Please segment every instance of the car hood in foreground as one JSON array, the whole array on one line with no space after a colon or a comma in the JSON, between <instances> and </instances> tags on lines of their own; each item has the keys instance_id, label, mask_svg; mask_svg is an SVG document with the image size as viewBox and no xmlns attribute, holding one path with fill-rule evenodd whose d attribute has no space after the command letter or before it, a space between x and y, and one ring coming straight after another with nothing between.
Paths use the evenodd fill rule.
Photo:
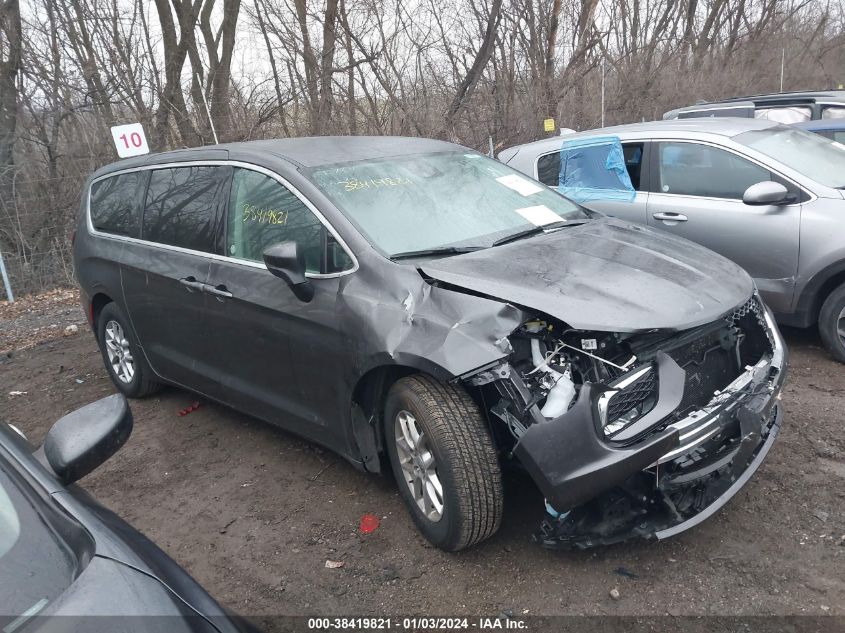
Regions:
<instances>
[{"instance_id":1,"label":"car hood in foreground","mask_svg":"<svg viewBox=\"0 0 845 633\"><path fill-rule=\"evenodd\" d=\"M425 275L454 287L485 295L538 311L562 320L574 328L621 332L660 329L682 330L713 321L749 298L753 288L753 281L738 265L699 245L655 230L610 219L602 218L558 231L463 255L428 261L418 266Z\"/></svg>"}]
</instances>

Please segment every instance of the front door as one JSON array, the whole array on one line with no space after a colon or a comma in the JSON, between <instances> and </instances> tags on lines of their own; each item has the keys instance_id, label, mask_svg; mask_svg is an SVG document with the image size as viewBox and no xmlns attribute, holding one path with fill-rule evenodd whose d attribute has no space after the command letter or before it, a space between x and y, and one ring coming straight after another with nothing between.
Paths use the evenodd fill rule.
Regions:
<instances>
[{"instance_id":1,"label":"front door","mask_svg":"<svg viewBox=\"0 0 845 633\"><path fill-rule=\"evenodd\" d=\"M741 202L744 191L753 184L779 178L767 169L730 151L702 143L669 141L657 143L651 164L653 189L648 201L648 222L651 226L702 244L739 264L754 278L767 303L776 311L789 312L797 269L801 204L797 203L780 206L750 206Z\"/></svg>"},{"instance_id":2,"label":"front door","mask_svg":"<svg viewBox=\"0 0 845 633\"><path fill-rule=\"evenodd\" d=\"M348 346L340 337L336 305L340 281L337 274L351 267L351 260L335 256L332 262L326 262L327 244L331 237L324 226L299 196L274 177L258 171L236 167L226 216L225 259L212 261L207 284L208 304L206 312L216 359L216 380L225 385L225 401L236 408L346 451L346 432L342 424L349 403L340 403L338 386L342 384ZM308 303L298 299L283 280L272 275L263 264L262 253L270 245L293 240L303 253L315 292ZM329 247L328 252L337 253L337 249Z\"/></svg>"}]
</instances>

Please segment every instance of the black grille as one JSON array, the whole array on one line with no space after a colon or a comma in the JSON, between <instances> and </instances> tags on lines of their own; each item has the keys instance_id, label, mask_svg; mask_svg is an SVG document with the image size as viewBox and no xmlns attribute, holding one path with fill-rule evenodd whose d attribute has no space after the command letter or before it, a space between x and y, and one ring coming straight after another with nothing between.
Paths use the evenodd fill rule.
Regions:
<instances>
[{"instance_id":1,"label":"black grille","mask_svg":"<svg viewBox=\"0 0 845 633\"><path fill-rule=\"evenodd\" d=\"M624 389L611 397L608 403L607 418L607 422L611 423L615 421L624 414L641 404L656 393L657 380L656 372L652 370L646 373ZM644 410L642 414L647 413Z\"/></svg>"},{"instance_id":2,"label":"black grille","mask_svg":"<svg viewBox=\"0 0 845 633\"><path fill-rule=\"evenodd\" d=\"M753 314L758 324L765 330L767 329L763 313L763 309L756 297L752 296L748 301L729 315L726 319L730 324L735 326L744 317L749 314Z\"/></svg>"},{"instance_id":3,"label":"black grille","mask_svg":"<svg viewBox=\"0 0 845 633\"><path fill-rule=\"evenodd\" d=\"M709 403L714 396L715 391L722 389L732 382L739 374L736 364L735 356L722 349L711 351L701 364L690 364L684 367L687 372L683 399L677 411L678 415L684 415Z\"/></svg>"},{"instance_id":4,"label":"black grille","mask_svg":"<svg viewBox=\"0 0 845 633\"><path fill-rule=\"evenodd\" d=\"M740 347L740 362L742 366L752 365L759 361L764 354L771 353L774 341L765 319L764 309L757 297L752 297L751 299L733 312L726 320L729 324L743 335L743 340Z\"/></svg>"},{"instance_id":5,"label":"black grille","mask_svg":"<svg viewBox=\"0 0 845 633\"><path fill-rule=\"evenodd\" d=\"M667 352L686 372L686 379L683 398L676 412L679 417L708 404L713 397L716 390L723 389L739 375L735 353L730 349L725 349L721 342L722 330L711 332L688 344Z\"/></svg>"},{"instance_id":6,"label":"black grille","mask_svg":"<svg viewBox=\"0 0 845 633\"><path fill-rule=\"evenodd\" d=\"M683 397L679 406L666 420L682 418L710 403L717 391L722 391L744 371L745 367L757 363L764 354L771 352L772 336L766 323L765 308L755 296L718 321L679 333L669 338L659 333L652 333L630 339L628 343L634 355L642 362L652 362L660 351L669 355L686 373ZM606 433L611 437L628 423L625 414L636 408L640 418L654 406L659 386L656 365L649 371L609 399L607 411ZM624 379L621 373L608 369L611 376L607 384L611 387Z\"/></svg>"}]
</instances>

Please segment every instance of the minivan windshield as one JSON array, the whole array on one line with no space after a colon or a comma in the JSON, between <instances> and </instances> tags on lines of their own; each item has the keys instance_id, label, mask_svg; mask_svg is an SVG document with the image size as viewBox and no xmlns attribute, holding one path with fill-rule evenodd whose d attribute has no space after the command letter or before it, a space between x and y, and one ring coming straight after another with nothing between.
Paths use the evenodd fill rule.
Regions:
<instances>
[{"instance_id":1,"label":"minivan windshield","mask_svg":"<svg viewBox=\"0 0 845 633\"><path fill-rule=\"evenodd\" d=\"M820 135L793 128L777 127L748 131L735 136L733 140L760 152L822 184L830 187L841 188L845 187L845 146Z\"/></svg>"},{"instance_id":2,"label":"minivan windshield","mask_svg":"<svg viewBox=\"0 0 845 633\"><path fill-rule=\"evenodd\" d=\"M340 164L317 168L311 175L317 185L376 248L388 256L429 251L454 252L489 247L507 237L530 233L529 229L542 227L555 228L591 218L588 212L551 189L522 175L501 163L469 151L424 154Z\"/></svg>"}]
</instances>

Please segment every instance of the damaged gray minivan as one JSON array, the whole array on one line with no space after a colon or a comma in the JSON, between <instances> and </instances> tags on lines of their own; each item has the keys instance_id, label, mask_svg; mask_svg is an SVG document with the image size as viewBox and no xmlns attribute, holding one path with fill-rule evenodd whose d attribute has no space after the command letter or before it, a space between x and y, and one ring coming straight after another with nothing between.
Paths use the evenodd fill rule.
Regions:
<instances>
[{"instance_id":1,"label":"damaged gray minivan","mask_svg":"<svg viewBox=\"0 0 845 633\"><path fill-rule=\"evenodd\" d=\"M73 252L85 308L113 382L127 396L142 397L166 383L183 387L319 442L370 473L390 470L421 534L439 548L456 551L483 540L498 530L503 510L502 468L509 464L526 470L546 498L545 517L535 537L549 547L586 547L638 537L662 539L687 529L714 513L748 481L772 447L782 419L779 395L787 370L784 342L748 275L728 260L690 242L592 213L506 166L460 146L433 140L383 137L331 137L241 143L146 156L109 165L93 174L84 193Z\"/></svg>"}]
</instances>

